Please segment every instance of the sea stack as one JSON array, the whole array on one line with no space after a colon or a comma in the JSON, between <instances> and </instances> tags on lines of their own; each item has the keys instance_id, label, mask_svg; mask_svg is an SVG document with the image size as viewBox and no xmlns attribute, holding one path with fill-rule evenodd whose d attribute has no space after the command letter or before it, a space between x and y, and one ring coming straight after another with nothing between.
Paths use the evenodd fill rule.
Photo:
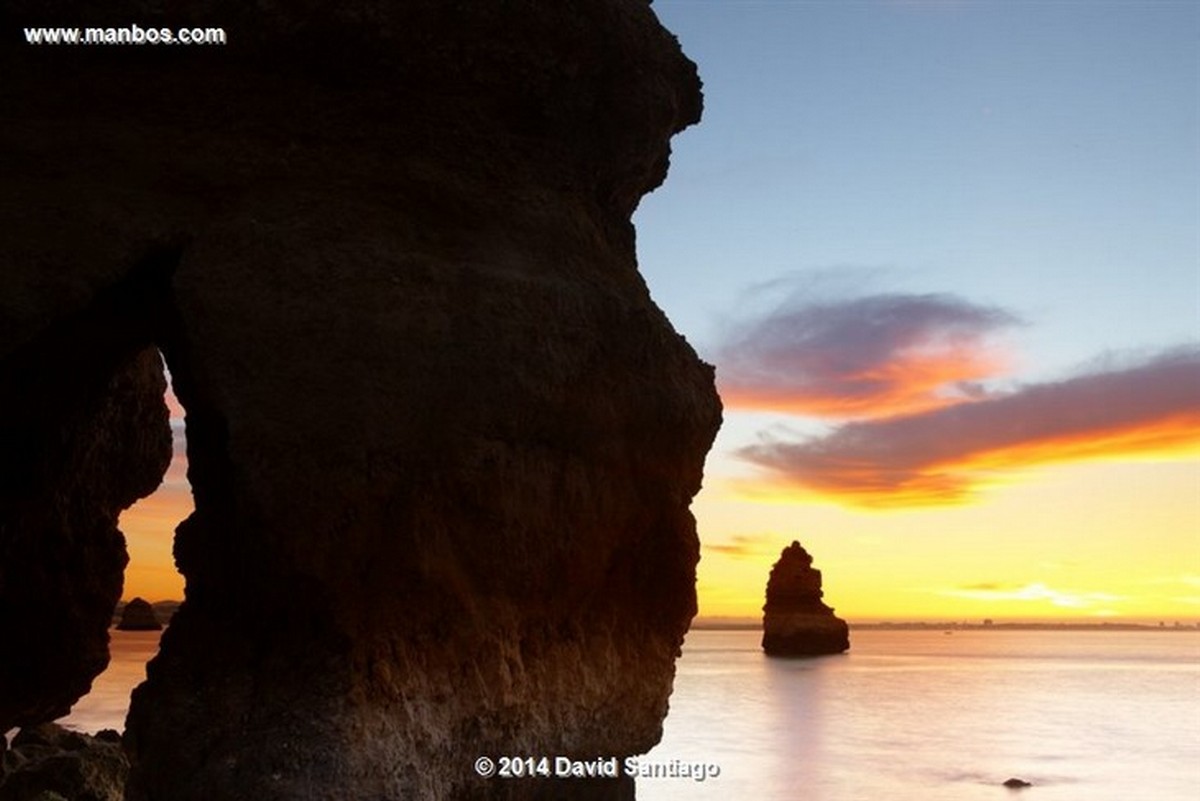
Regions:
<instances>
[{"instance_id":1,"label":"sea stack","mask_svg":"<svg viewBox=\"0 0 1200 801\"><path fill-rule=\"evenodd\" d=\"M812 567L812 558L798 541L793 541L783 552L773 567L768 581L764 611L762 648L770 656L813 656L840 653L849 649L848 625L834 614L833 609L822 602L822 572Z\"/></svg>"},{"instance_id":2,"label":"sea stack","mask_svg":"<svg viewBox=\"0 0 1200 801\"><path fill-rule=\"evenodd\" d=\"M138 596L129 602L124 608L120 621L117 626L117 630L136 631L150 631L159 630L163 628L151 604Z\"/></svg>"}]
</instances>

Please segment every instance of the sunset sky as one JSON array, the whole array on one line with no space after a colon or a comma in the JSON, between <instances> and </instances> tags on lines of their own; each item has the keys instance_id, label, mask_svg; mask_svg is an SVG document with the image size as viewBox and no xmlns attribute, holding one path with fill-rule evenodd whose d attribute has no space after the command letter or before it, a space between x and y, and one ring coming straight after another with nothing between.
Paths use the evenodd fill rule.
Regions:
<instances>
[{"instance_id":1,"label":"sunset sky","mask_svg":"<svg viewBox=\"0 0 1200 801\"><path fill-rule=\"evenodd\" d=\"M657 0L653 7L699 67L706 87L704 122L675 139L670 177L637 212L639 263L656 301L716 372L727 413L694 508L703 545L699 589L701 616L758 616L769 566L788 542L800 538L825 576L826 600L850 620L1200 619L1200 30L1200 5L1181 2L761 2ZM172 529L191 504L181 461L175 462L161 491L121 518L132 552L125 597L174 598L183 594L169 557Z\"/></svg>"}]
</instances>

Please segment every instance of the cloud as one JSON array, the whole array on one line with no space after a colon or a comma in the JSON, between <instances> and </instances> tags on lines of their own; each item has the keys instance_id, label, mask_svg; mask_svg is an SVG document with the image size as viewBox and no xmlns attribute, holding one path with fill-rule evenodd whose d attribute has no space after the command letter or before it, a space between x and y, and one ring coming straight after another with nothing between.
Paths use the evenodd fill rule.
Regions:
<instances>
[{"instance_id":1,"label":"cloud","mask_svg":"<svg viewBox=\"0 0 1200 801\"><path fill-rule=\"evenodd\" d=\"M702 547L706 550L734 558L743 558L765 554L772 552L770 548L765 547L771 538L766 535L742 535L738 534L731 537L729 542L717 543L704 543Z\"/></svg>"},{"instance_id":2,"label":"cloud","mask_svg":"<svg viewBox=\"0 0 1200 801\"><path fill-rule=\"evenodd\" d=\"M849 300L817 301L795 295L775 309L734 329L717 351L718 382L723 400L731 408L770 410L842 419L879 417L939 407L962 399L987 396L981 380L1000 373L1008 360L988 342L990 335L1019 323L1016 317L1001 309L976 305L948 294L878 294Z\"/></svg>"},{"instance_id":3,"label":"cloud","mask_svg":"<svg viewBox=\"0 0 1200 801\"><path fill-rule=\"evenodd\" d=\"M1027 602L1048 601L1054 606L1078 609L1088 608L1096 604L1112 604L1124 600L1123 596L1099 592L1085 592L1057 590L1040 583L1034 583L1021 586L976 585L937 591L937 594L950 597L992 602L1007 601Z\"/></svg>"},{"instance_id":4,"label":"cloud","mask_svg":"<svg viewBox=\"0 0 1200 801\"><path fill-rule=\"evenodd\" d=\"M183 421L172 417L170 423L172 438L172 458L162 480L162 484L188 487L187 478L187 470L188 464L186 452L186 436Z\"/></svg>"},{"instance_id":5,"label":"cloud","mask_svg":"<svg viewBox=\"0 0 1200 801\"><path fill-rule=\"evenodd\" d=\"M967 500L977 485L1014 469L1056 463L1194 449L1200 444L1200 348L1189 347L1162 354L1141 364L1082 375L1057 382L1029 385L1010 393L890 418L846 423L826 435L801 439L760 434L760 443L739 449L738 456L768 471L783 487L818 493L852 505L876 507L952 503Z\"/></svg>"}]
</instances>

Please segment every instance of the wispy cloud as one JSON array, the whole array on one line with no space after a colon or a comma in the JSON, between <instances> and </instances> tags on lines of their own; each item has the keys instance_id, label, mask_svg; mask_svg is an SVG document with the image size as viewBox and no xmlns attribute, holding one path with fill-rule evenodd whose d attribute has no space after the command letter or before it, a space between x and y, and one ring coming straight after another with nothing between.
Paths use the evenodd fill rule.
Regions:
<instances>
[{"instance_id":1,"label":"wispy cloud","mask_svg":"<svg viewBox=\"0 0 1200 801\"><path fill-rule=\"evenodd\" d=\"M1085 592L1054 589L1042 583L1032 583L1023 585L999 585L991 584L973 585L936 591L937 595L989 602L1048 602L1057 607L1077 609L1087 609L1099 604L1109 605L1125 600L1124 596L1100 592Z\"/></svg>"},{"instance_id":2,"label":"wispy cloud","mask_svg":"<svg viewBox=\"0 0 1200 801\"><path fill-rule=\"evenodd\" d=\"M762 434L760 442L737 451L742 458L768 471L772 479L786 488L822 494L849 504L868 506L930 505L968 500L977 485L1013 469L1055 463L1166 452L1200 445L1200 348L1193 346L1164 353L1133 366L1095 372L1056 382L1028 385L1009 393L884 419L849 422L822 436L799 439Z\"/></svg>"},{"instance_id":3,"label":"wispy cloud","mask_svg":"<svg viewBox=\"0 0 1200 801\"><path fill-rule=\"evenodd\" d=\"M973 304L950 294L877 294L848 300L825 301L794 294L780 306L734 328L717 351L718 381L723 400L732 408L771 410L842 419L873 418L934 408L985 394L980 381L998 374L1008 361L990 339L994 334L1019 322L1015 316L1001 309Z\"/></svg>"},{"instance_id":4,"label":"wispy cloud","mask_svg":"<svg viewBox=\"0 0 1200 801\"><path fill-rule=\"evenodd\" d=\"M743 558L773 553L777 549L773 549L770 544L775 540L768 535L745 535L738 534L731 536L726 542L712 543L703 543L702 549L734 558Z\"/></svg>"}]
</instances>

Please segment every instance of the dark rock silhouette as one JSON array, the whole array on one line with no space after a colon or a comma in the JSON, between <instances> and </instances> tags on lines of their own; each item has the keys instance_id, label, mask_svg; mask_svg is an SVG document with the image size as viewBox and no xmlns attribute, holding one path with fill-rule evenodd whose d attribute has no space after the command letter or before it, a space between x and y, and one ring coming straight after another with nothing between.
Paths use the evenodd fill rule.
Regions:
<instances>
[{"instance_id":1,"label":"dark rock silhouette","mask_svg":"<svg viewBox=\"0 0 1200 801\"><path fill-rule=\"evenodd\" d=\"M196 510L178 529L174 553L188 589L132 704L125 740L133 761L130 799L274 799L519 797L527 786L482 780L471 767L478 754L624 755L643 752L658 740L681 641L694 611L698 545L689 506L721 414L711 373L653 303L636 268L631 212L666 175L669 136L698 119L701 99L695 70L643 0L566 0L554 3L271 3L14 0L0 14L7 31L26 25L215 27L228 31L226 47L34 47L9 36L0 46L1 85L0 192L0 388L19 364L53 365L52 378L13 393L35 416L50 401L102 446L84 448L95 469L60 471L83 488L70 498L49 473L80 440L55 418L29 450L31 503L7 471L3 496L52 521L79 500L84 518L105 512L104 585L84 601L64 600L74 576L33 578L27 597L60 606L70 633L88 609L105 625L119 594L123 551L109 512L155 483L165 464L151 445L169 436L151 346L162 350L187 416L189 474ZM26 721L79 693L56 678ZM51 354L84 363L99 376L81 392L63 392L78 377ZM35 550L3 566L34 574L52 561ZM120 480L121 493L87 505L95 483ZM109 383L145 372L144 381L117 398ZM38 698L6 677L2 693ZM113 410L92 423L79 405ZM74 556L77 541L65 536L55 548ZM48 618L22 637L52 628Z\"/></svg>"},{"instance_id":2,"label":"dark rock silhouette","mask_svg":"<svg viewBox=\"0 0 1200 801\"><path fill-rule=\"evenodd\" d=\"M49 801L54 798L69 801L123 801L129 765L116 732L104 730L93 737L65 729L55 724L47 723L21 729L15 736L10 750L3 755L3 768L0 772L0 801Z\"/></svg>"},{"instance_id":3,"label":"dark rock silhouette","mask_svg":"<svg viewBox=\"0 0 1200 801\"><path fill-rule=\"evenodd\" d=\"M154 609L150 603L139 597L133 599L127 603L122 611L120 621L115 628L121 630L161 630L163 626L158 619Z\"/></svg>"},{"instance_id":4,"label":"dark rock silhouette","mask_svg":"<svg viewBox=\"0 0 1200 801\"><path fill-rule=\"evenodd\" d=\"M823 596L821 571L812 568L812 558L797 540L781 552L771 571L767 586L764 610L762 647L767 654L777 656L811 656L840 653L849 648L848 626L821 600Z\"/></svg>"},{"instance_id":5,"label":"dark rock silhouette","mask_svg":"<svg viewBox=\"0 0 1200 801\"><path fill-rule=\"evenodd\" d=\"M136 315L119 291L99 291L90 303L63 296L57 306L37 294L49 271L36 260L5 257L0 274L0 628L5 639L0 651L0 732L63 717L108 663L108 631L122 587L126 555L124 540L116 525L119 512L157 487L172 454L168 415L162 399L165 383L158 354L145 348L148 339L136 330ZM21 240L5 230L0 239L5 245ZM0 193L17 203L21 191ZM6 208L0 220L12 221Z\"/></svg>"},{"instance_id":6,"label":"dark rock silhouette","mask_svg":"<svg viewBox=\"0 0 1200 801\"><path fill-rule=\"evenodd\" d=\"M1031 787L1033 783L1017 778L1009 778L1001 784L1010 789L1019 789Z\"/></svg>"}]
</instances>

